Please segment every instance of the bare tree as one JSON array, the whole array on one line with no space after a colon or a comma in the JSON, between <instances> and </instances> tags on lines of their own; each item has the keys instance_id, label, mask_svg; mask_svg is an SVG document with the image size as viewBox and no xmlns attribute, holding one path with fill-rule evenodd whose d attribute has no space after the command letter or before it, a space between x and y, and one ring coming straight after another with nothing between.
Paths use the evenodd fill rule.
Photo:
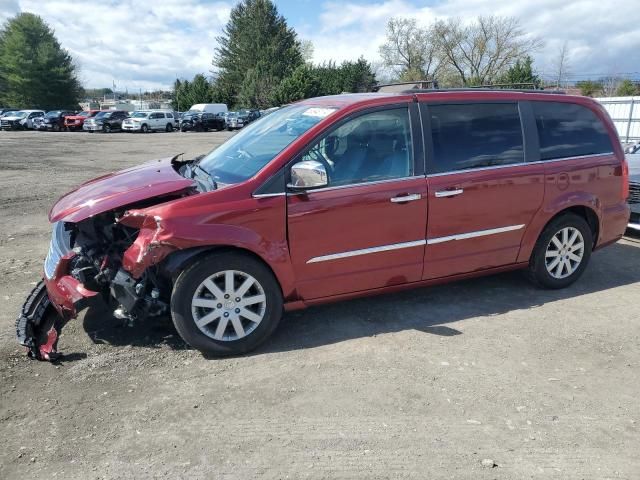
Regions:
<instances>
[{"instance_id":1,"label":"bare tree","mask_svg":"<svg viewBox=\"0 0 640 480\"><path fill-rule=\"evenodd\" d=\"M397 76L406 81L430 79L436 76L441 66L441 57L438 51L438 43L435 39L435 32L433 28L420 28L415 19L391 18L387 25L387 36L386 41L379 49L384 66L392 69Z\"/></svg>"},{"instance_id":2,"label":"bare tree","mask_svg":"<svg viewBox=\"0 0 640 480\"><path fill-rule=\"evenodd\" d=\"M460 19L450 19L446 21L439 21L435 24L434 33L439 42L440 50L446 63L456 71L464 85L485 84L495 82L517 60L537 50L542 45L539 39L526 36L517 19L510 17L483 16L478 18L475 22L467 25L463 24Z\"/></svg>"},{"instance_id":3,"label":"bare tree","mask_svg":"<svg viewBox=\"0 0 640 480\"><path fill-rule=\"evenodd\" d=\"M302 40L300 43L300 48L301 54L303 59L306 63L311 64L313 60L314 50L314 43L310 40Z\"/></svg>"},{"instance_id":4,"label":"bare tree","mask_svg":"<svg viewBox=\"0 0 640 480\"><path fill-rule=\"evenodd\" d=\"M556 88L560 88L568 75L570 70L569 59L568 43L569 42L565 41L562 46L556 59L553 65Z\"/></svg>"}]
</instances>

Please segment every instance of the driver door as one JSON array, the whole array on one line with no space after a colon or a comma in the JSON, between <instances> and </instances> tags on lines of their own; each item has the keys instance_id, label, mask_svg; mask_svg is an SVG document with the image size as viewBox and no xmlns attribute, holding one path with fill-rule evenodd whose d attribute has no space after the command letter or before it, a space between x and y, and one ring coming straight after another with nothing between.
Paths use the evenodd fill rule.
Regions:
<instances>
[{"instance_id":1,"label":"driver door","mask_svg":"<svg viewBox=\"0 0 640 480\"><path fill-rule=\"evenodd\" d=\"M422 139L415 105L401 104L365 111L343 121L315 142L297 161L318 161L326 167L328 179L327 187L303 191L290 191L287 196L288 240L299 293L306 300L391 286L420 280L422 275L427 214L427 188L424 170Z\"/></svg>"}]
</instances>

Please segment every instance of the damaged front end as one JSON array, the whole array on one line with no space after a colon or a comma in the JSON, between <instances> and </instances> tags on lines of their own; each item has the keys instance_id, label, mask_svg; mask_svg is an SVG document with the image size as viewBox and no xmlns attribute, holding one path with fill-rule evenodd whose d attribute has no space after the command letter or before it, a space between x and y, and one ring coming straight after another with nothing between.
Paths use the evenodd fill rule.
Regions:
<instances>
[{"instance_id":1,"label":"damaged front end","mask_svg":"<svg viewBox=\"0 0 640 480\"><path fill-rule=\"evenodd\" d=\"M57 343L61 328L80 311L98 297L113 307L115 316L129 323L149 317L162 315L167 312L171 288L170 280L160 275L155 265L176 248L162 240L162 224L159 218L146 216L136 210L106 212L75 223L60 221L54 223L49 251L44 264L44 277L29 295L16 322L16 332L19 343L27 347L30 357L42 360L54 360L57 355Z\"/></svg>"}]
</instances>

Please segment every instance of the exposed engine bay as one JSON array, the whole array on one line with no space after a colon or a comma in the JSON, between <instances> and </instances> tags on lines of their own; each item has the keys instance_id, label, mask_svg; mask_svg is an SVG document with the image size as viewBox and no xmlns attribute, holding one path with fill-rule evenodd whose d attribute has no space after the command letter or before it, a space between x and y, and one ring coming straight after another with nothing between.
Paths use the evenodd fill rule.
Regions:
<instances>
[{"instance_id":1,"label":"exposed engine bay","mask_svg":"<svg viewBox=\"0 0 640 480\"><path fill-rule=\"evenodd\" d=\"M139 210L183 197L198 192L197 187L140 201L74 222L54 221L50 247L44 265L44 277L28 296L16 321L16 333L19 343L27 347L30 358L53 361L58 356L57 345L61 329L68 320L75 317L77 312L87 306L94 297L100 297L113 311L114 316L130 325L136 321L167 314L172 285L171 277L162 274L158 265L151 261L137 263L139 270L134 272L123 268L124 253L130 249L143 228L148 233L150 223L154 224L152 230L160 232L160 220L137 214ZM81 297L68 309L48 293L46 284L59 281L62 276L71 287L61 287L69 291L81 291ZM187 161L173 166L181 174L188 165ZM139 252L140 259L150 252ZM149 248L158 246L149 241Z\"/></svg>"}]
</instances>

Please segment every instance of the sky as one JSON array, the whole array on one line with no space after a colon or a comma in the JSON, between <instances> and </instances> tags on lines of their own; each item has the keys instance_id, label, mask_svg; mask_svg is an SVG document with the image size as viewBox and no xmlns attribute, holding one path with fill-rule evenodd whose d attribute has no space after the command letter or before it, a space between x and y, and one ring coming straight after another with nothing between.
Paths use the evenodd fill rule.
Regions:
<instances>
[{"instance_id":1,"label":"sky","mask_svg":"<svg viewBox=\"0 0 640 480\"><path fill-rule=\"evenodd\" d=\"M368 2L360 0L285 0L274 2L302 40L312 41L314 48L313 62L354 60L362 55L376 67L380 64L378 48L384 42L386 22L393 16L415 18L419 24L427 25L437 19L457 17L467 21L481 15L517 16L527 34L540 38L544 44L534 55L534 67L544 76L550 76L561 48L566 42L569 54L569 72L574 80L617 74L640 78L640 13L637 0L575 0L564 2L553 0L524 1L520 0L381 0ZM218 35L226 23L235 1L215 0L0 0L0 23L22 11L37 13L54 29L60 43L71 53L80 69L80 79L86 87L111 87L114 81L118 90L136 91L170 87L176 77L191 79L196 73L209 73Z\"/></svg>"}]
</instances>

